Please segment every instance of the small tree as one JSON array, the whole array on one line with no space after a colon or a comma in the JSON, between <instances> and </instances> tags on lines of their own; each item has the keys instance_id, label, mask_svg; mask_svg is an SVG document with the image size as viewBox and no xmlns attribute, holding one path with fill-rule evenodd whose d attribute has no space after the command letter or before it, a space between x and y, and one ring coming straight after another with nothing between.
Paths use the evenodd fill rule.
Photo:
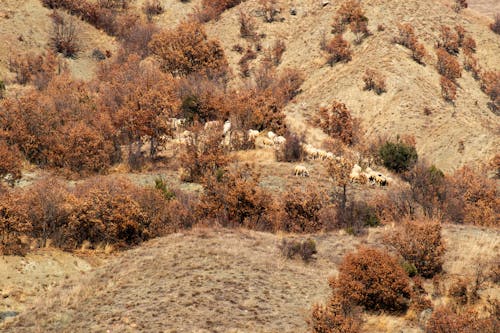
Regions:
<instances>
[{"instance_id":1,"label":"small tree","mask_svg":"<svg viewBox=\"0 0 500 333\"><path fill-rule=\"evenodd\" d=\"M387 142L379 148L379 155L385 167L396 172L400 173L409 170L416 162L418 158L417 152L414 146L400 141L395 142Z\"/></svg>"},{"instance_id":2,"label":"small tree","mask_svg":"<svg viewBox=\"0 0 500 333\"><path fill-rule=\"evenodd\" d=\"M500 71L490 71L484 73L481 82L481 90L489 96L491 101L489 105L493 112L498 112L500 109Z\"/></svg>"},{"instance_id":3,"label":"small tree","mask_svg":"<svg viewBox=\"0 0 500 333\"><path fill-rule=\"evenodd\" d=\"M490 28L494 33L499 34L500 34L500 14L497 14L495 17L494 22L490 24Z\"/></svg>"},{"instance_id":4,"label":"small tree","mask_svg":"<svg viewBox=\"0 0 500 333\"><path fill-rule=\"evenodd\" d=\"M459 52L460 40L459 34L453 31L450 27L442 25L441 27L440 34L440 39L441 39L438 43L438 47L441 48L445 49L448 53L456 55Z\"/></svg>"},{"instance_id":5,"label":"small tree","mask_svg":"<svg viewBox=\"0 0 500 333\"><path fill-rule=\"evenodd\" d=\"M334 100L329 108L320 108L316 122L323 131L333 138L337 138L347 145L354 145L358 140L358 131L359 123L357 119L352 117L350 112L344 104Z\"/></svg>"},{"instance_id":6,"label":"small tree","mask_svg":"<svg viewBox=\"0 0 500 333\"><path fill-rule=\"evenodd\" d=\"M53 31L51 39L53 48L55 52L60 53L69 58L75 58L80 49L79 45L78 36L77 30L75 22L72 18L67 18L58 13L54 11L52 15L53 23Z\"/></svg>"},{"instance_id":7,"label":"small tree","mask_svg":"<svg viewBox=\"0 0 500 333\"><path fill-rule=\"evenodd\" d=\"M394 38L394 42L403 46L410 49L416 43L416 39L415 32L413 26L409 23L405 23L403 24L398 24L398 34L399 35Z\"/></svg>"},{"instance_id":8,"label":"small tree","mask_svg":"<svg viewBox=\"0 0 500 333\"><path fill-rule=\"evenodd\" d=\"M413 60L420 64L424 64L423 59L428 55L424 45L420 43L416 42L418 43L413 44L412 49L411 47L412 52L412 56Z\"/></svg>"},{"instance_id":9,"label":"small tree","mask_svg":"<svg viewBox=\"0 0 500 333\"><path fill-rule=\"evenodd\" d=\"M19 150L14 146L9 146L5 140L0 139L0 156L2 157L0 160L0 178L7 179L10 185L14 185L15 181L21 178L22 174L21 172L22 168L22 156Z\"/></svg>"}]
</instances>

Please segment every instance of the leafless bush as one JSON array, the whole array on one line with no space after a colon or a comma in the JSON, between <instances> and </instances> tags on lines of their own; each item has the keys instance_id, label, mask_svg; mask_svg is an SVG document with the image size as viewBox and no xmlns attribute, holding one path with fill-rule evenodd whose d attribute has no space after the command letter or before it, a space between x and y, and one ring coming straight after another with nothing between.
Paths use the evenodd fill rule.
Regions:
<instances>
[{"instance_id":1,"label":"leafless bush","mask_svg":"<svg viewBox=\"0 0 500 333\"><path fill-rule=\"evenodd\" d=\"M75 22L72 18L67 18L56 12L54 12L52 16L53 20L53 32L51 38L52 46L55 52L60 53L69 58L75 58L80 50L78 34L77 29Z\"/></svg>"},{"instance_id":2,"label":"leafless bush","mask_svg":"<svg viewBox=\"0 0 500 333\"><path fill-rule=\"evenodd\" d=\"M291 259L298 255L302 258L303 261L308 262L313 259L315 254L317 254L316 243L313 238L309 238L305 240L287 239L285 237L279 245L279 248L283 256L289 259Z\"/></svg>"}]
</instances>

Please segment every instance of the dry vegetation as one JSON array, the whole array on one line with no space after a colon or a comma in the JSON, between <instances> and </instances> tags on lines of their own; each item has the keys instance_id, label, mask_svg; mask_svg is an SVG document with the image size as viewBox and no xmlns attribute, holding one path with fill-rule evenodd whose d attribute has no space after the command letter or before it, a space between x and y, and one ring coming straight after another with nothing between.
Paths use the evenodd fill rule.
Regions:
<instances>
[{"instance_id":1,"label":"dry vegetation","mask_svg":"<svg viewBox=\"0 0 500 333\"><path fill-rule=\"evenodd\" d=\"M279 0L158 1L100 0L25 0L22 6L9 0L0 11L0 19L6 23L5 42L13 52L0 56L0 253L7 267L47 251L58 257L58 248L72 255L84 255L86 260L116 251L116 257L84 277L77 276L51 291L28 289L17 274L12 281L23 286L13 294L2 292L13 287L0 262L0 291L4 300L0 304L0 319L21 314L2 327L8 332L49 331L253 331L274 332L411 332L494 331L499 324L498 252L500 204L498 177L500 86L498 17L493 21L468 9L481 7L477 1L365 1L349 0L322 4L308 0L294 6ZM29 303L38 292L38 300L30 307L22 301L29 292Z\"/></svg>"}]
</instances>

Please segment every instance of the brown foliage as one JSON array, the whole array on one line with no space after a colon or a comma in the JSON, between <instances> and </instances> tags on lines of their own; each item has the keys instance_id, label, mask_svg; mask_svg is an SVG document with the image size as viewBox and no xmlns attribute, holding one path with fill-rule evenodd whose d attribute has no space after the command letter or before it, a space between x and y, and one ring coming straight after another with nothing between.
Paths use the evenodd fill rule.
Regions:
<instances>
[{"instance_id":1,"label":"brown foliage","mask_svg":"<svg viewBox=\"0 0 500 333\"><path fill-rule=\"evenodd\" d=\"M280 250L282 255L288 259L291 259L298 255L302 258L303 261L308 262L314 259L314 255L317 254L316 243L314 239L310 238L300 241L301 240L283 238L281 243L278 246Z\"/></svg>"},{"instance_id":2,"label":"brown foliage","mask_svg":"<svg viewBox=\"0 0 500 333\"><path fill-rule=\"evenodd\" d=\"M470 309L458 314L448 307L441 307L435 310L434 310L426 328L426 333L437 333L460 332L460 333L475 332L493 333L497 331L499 323L498 317L492 314L488 317L482 317L475 311Z\"/></svg>"},{"instance_id":3,"label":"brown foliage","mask_svg":"<svg viewBox=\"0 0 500 333\"><path fill-rule=\"evenodd\" d=\"M338 62L350 62L352 54L349 43L343 39L342 35L337 35L332 38L328 44L327 44L325 49L328 55L327 57L327 61L330 66Z\"/></svg>"},{"instance_id":4,"label":"brown foliage","mask_svg":"<svg viewBox=\"0 0 500 333\"><path fill-rule=\"evenodd\" d=\"M359 123L357 119L352 117L350 112L344 104L334 100L329 108L320 108L318 117L316 121L321 129L331 137L340 139L344 143L351 146L357 142L359 133L358 132Z\"/></svg>"},{"instance_id":5,"label":"brown foliage","mask_svg":"<svg viewBox=\"0 0 500 333\"><path fill-rule=\"evenodd\" d=\"M398 24L398 34L399 35L394 38L394 42L401 45L406 47L407 48L412 49L413 45L415 45L417 41L415 33L413 26L409 23L405 23L403 24Z\"/></svg>"},{"instance_id":6,"label":"brown foliage","mask_svg":"<svg viewBox=\"0 0 500 333\"><path fill-rule=\"evenodd\" d=\"M360 247L357 252L347 254L339 267L339 277L330 279L330 285L334 292L338 294L343 301L364 307L367 310L384 310L392 312L398 312L407 308L411 290L408 277L395 258L385 251L367 247Z\"/></svg>"},{"instance_id":7,"label":"brown foliage","mask_svg":"<svg viewBox=\"0 0 500 333\"><path fill-rule=\"evenodd\" d=\"M446 204L447 215L450 220L457 223L461 223L484 226L498 226L500 222L499 218L500 214L500 198L497 187L494 180L488 179L485 174L476 172L468 167L463 167L455 172L450 178L448 188Z\"/></svg>"},{"instance_id":8,"label":"brown foliage","mask_svg":"<svg viewBox=\"0 0 500 333\"><path fill-rule=\"evenodd\" d=\"M475 41L472 37L468 36L466 36L463 41L462 44L463 50L465 55L474 53L476 52L476 48L477 46Z\"/></svg>"},{"instance_id":9,"label":"brown foliage","mask_svg":"<svg viewBox=\"0 0 500 333\"><path fill-rule=\"evenodd\" d=\"M454 4L453 8L457 13L461 11L462 9L467 8L468 8L468 5L467 0L455 0L455 4Z\"/></svg>"},{"instance_id":10,"label":"brown foliage","mask_svg":"<svg viewBox=\"0 0 500 333\"><path fill-rule=\"evenodd\" d=\"M417 63L422 64L424 63L423 60L424 59L428 56L428 54L426 50L424 45L420 43L416 42L417 43L414 43L411 49L412 51L412 57Z\"/></svg>"},{"instance_id":11,"label":"brown foliage","mask_svg":"<svg viewBox=\"0 0 500 333\"><path fill-rule=\"evenodd\" d=\"M452 30L450 27L442 25L440 29L440 40L437 44L437 47L445 50L449 53L455 55L459 52L460 41L460 37L458 33Z\"/></svg>"},{"instance_id":12,"label":"brown foliage","mask_svg":"<svg viewBox=\"0 0 500 333\"><path fill-rule=\"evenodd\" d=\"M275 22L276 18L276 17L279 13L279 11L277 7L277 0L259 0L259 4L261 9L263 13L264 20L269 23Z\"/></svg>"},{"instance_id":13,"label":"brown foliage","mask_svg":"<svg viewBox=\"0 0 500 333\"><path fill-rule=\"evenodd\" d=\"M461 77L461 68L459 63L457 59L451 55L445 50L439 47L436 52L438 60L437 61L437 67L439 74L440 74L450 80L453 81L456 79Z\"/></svg>"},{"instance_id":14,"label":"brown foliage","mask_svg":"<svg viewBox=\"0 0 500 333\"><path fill-rule=\"evenodd\" d=\"M491 101L489 105L493 112L499 112L500 108L500 71L489 71L484 73L483 72L481 83L481 89L489 96Z\"/></svg>"},{"instance_id":15,"label":"brown foliage","mask_svg":"<svg viewBox=\"0 0 500 333\"><path fill-rule=\"evenodd\" d=\"M444 99L445 100L453 103L456 99L456 94L457 92L455 83L446 77L441 75L440 80L441 90L441 94Z\"/></svg>"},{"instance_id":16,"label":"brown foliage","mask_svg":"<svg viewBox=\"0 0 500 333\"><path fill-rule=\"evenodd\" d=\"M386 91L386 88L385 79L380 73L370 69L367 69L363 77L363 80L365 84L364 89L367 90L372 90L376 92L376 94L380 95Z\"/></svg>"},{"instance_id":17,"label":"brown foliage","mask_svg":"<svg viewBox=\"0 0 500 333\"><path fill-rule=\"evenodd\" d=\"M198 12L198 18L203 22L207 22L211 20L218 19L224 11L233 7L234 7L245 0L203 0L201 5L202 9Z\"/></svg>"},{"instance_id":18,"label":"brown foliage","mask_svg":"<svg viewBox=\"0 0 500 333\"><path fill-rule=\"evenodd\" d=\"M9 146L6 140L0 139L0 157L1 155L0 164L0 178L6 179L12 186L15 181L21 178L22 160L22 156L17 147L13 146Z\"/></svg>"},{"instance_id":19,"label":"brown foliage","mask_svg":"<svg viewBox=\"0 0 500 333\"><path fill-rule=\"evenodd\" d=\"M27 245L22 242L20 238L23 235L27 233L31 230L31 225L30 221L22 209L19 209L19 200L20 196L19 193L0 193L0 255L25 255L28 249Z\"/></svg>"},{"instance_id":20,"label":"brown foliage","mask_svg":"<svg viewBox=\"0 0 500 333\"><path fill-rule=\"evenodd\" d=\"M61 72L64 68L63 64L58 60L55 54L51 52L47 52L46 54L37 55L30 53L23 55L17 55L9 59L9 69L16 74L16 81L20 84L25 84L33 82L38 89L41 90L45 89L49 81L55 76L56 72Z\"/></svg>"},{"instance_id":21,"label":"brown foliage","mask_svg":"<svg viewBox=\"0 0 500 333\"><path fill-rule=\"evenodd\" d=\"M205 130L195 128L191 133L179 158L183 173L181 177L185 181L194 182L201 181L205 177L209 177L221 172L228 164L230 160L221 145L221 128L216 128Z\"/></svg>"},{"instance_id":22,"label":"brown foliage","mask_svg":"<svg viewBox=\"0 0 500 333\"><path fill-rule=\"evenodd\" d=\"M202 25L194 21L183 21L177 28L170 30L164 30L154 35L149 45L152 53L158 57L161 63L161 67L164 71L172 73L174 75L184 76L192 73L198 73L212 77L223 77L227 75L228 69L228 64L222 47L217 40L209 40Z\"/></svg>"},{"instance_id":23,"label":"brown foliage","mask_svg":"<svg viewBox=\"0 0 500 333\"><path fill-rule=\"evenodd\" d=\"M283 214L280 218L277 229L288 232L301 233L311 233L320 231L325 227L319 217L319 212L326 202L325 195L311 188L304 190L295 188L283 194L282 201L282 210Z\"/></svg>"},{"instance_id":24,"label":"brown foliage","mask_svg":"<svg viewBox=\"0 0 500 333\"><path fill-rule=\"evenodd\" d=\"M476 58L470 52L464 54L464 62L463 66L466 71L470 71L472 75L475 80L479 80L481 77L481 69Z\"/></svg>"},{"instance_id":25,"label":"brown foliage","mask_svg":"<svg viewBox=\"0 0 500 333\"><path fill-rule=\"evenodd\" d=\"M164 11L164 9L162 5L159 0L147 0L144 4L142 9L143 11L146 15L148 19L148 20L152 20L153 16L162 14Z\"/></svg>"},{"instance_id":26,"label":"brown foliage","mask_svg":"<svg viewBox=\"0 0 500 333\"><path fill-rule=\"evenodd\" d=\"M255 21L252 16L241 10L240 10L238 18L240 25L240 37L252 40L256 40L258 37L258 35L256 31L256 25Z\"/></svg>"},{"instance_id":27,"label":"brown foliage","mask_svg":"<svg viewBox=\"0 0 500 333\"><path fill-rule=\"evenodd\" d=\"M441 225L439 220L429 220L425 219L417 221L406 220L393 234L388 237L389 242L404 259L415 266L419 274L427 279L442 271L443 257L445 249L441 237Z\"/></svg>"},{"instance_id":28,"label":"brown foliage","mask_svg":"<svg viewBox=\"0 0 500 333\"><path fill-rule=\"evenodd\" d=\"M357 42L359 43L363 37L367 36L369 33L367 26L368 19L367 19L359 1L355 0L349 0L343 3L342 3L335 16L333 26L334 33L340 33L344 32L346 26L349 25L351 30L356 36Z\"/></svg>"},{"instance_id":29,"label":"brown foliage","mask_svg":"<svg viewBox=\"0 0 500 333\"><path fill-rule=\"evenodd\" d=\"M494 22L490 24L490 28L494 33L499 34L500 34L500 14L497 14L494 19Z\"/></svg>"},{"instance_id":30,"label":"brown foliage","mask_svg":"<svg viewBox=\"0 0 500 333\"><path fill-rule=\"evenodd\" d=\"M272 198L269 194L259 187L259 180L258 176L250 170L249 165L239 170L225 171L221 170L215 175L208 176L204 180L204 190L198 208L200 218L207 218L215 221L225 227L232 226L244 226L253 229L270 231L274 229L272 217L274 212L274 206Z\"/></svg>"},{"instance_id":31,"label":"brown foliage","mask_svg":"<svg viewBox=\"0 0 500 333\"><path fill-rule=\"evenodd\" d=\"M354 313L349 307L341 302L336 295L333 295L325 306L317 304L314 304L312 308L311 317L308 321L308 323L312 333L356 333L361 332L361 320L358 314Z\"/></svg>"}]
</instances>

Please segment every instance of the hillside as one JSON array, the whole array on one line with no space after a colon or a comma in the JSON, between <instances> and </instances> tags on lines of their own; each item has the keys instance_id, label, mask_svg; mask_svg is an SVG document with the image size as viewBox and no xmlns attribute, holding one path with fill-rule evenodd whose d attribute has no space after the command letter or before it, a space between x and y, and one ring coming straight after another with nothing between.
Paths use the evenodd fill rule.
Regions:
<instances>
[{"instance_id":1,"label":"hillside","mask_svg":"<svg viewBox=\"0 0 500 333\"><path fill-rule=\"evenodd\" d=\"M121 254L104 265L83 276L78 276L40 297L12 324L4 328L3 332L30 332L37 331L70 332L200 332L304 332L307 327L305 321L312 303L325 301L329 291L326 278L336 273L336 267L344 255L360 244L381 245L381 238L390 228L372 229L365 238L357 238L340 233L313 235L318 245L317 260L307 264L299 260L287 260L281 257L277 247L282 237L265 233L204 228L151 241L138 248ZM453 278L471 276L479 263L492 263L499 248L499 233L477 228L448 226L443 231L448 248L445 257L445 278L450 284ZM364 327L365 332L422 332L415 324L408 321L404 317L366 315ZM493 298L500 299L500 288L486 290ZM432 291L432 283L425 285Z\"/></svg>"},{"instance_id":2,"label":"hillside","mask_svg":"<svg viewBox=\"0 0 500 333\"><path fill-rule=\"evenodd\" d=\"M500 121L487 107L488 98L480 89L479 85L466 71L458 82L460 87L455 107L441 99L438 74L435 68L434 44L437 40L440 26L461 24L476 39L478 47L477 54L481 66L489 70L500 70L500 37L488 29L486 20L468 9L456 14L450 7L451 1L391 1L369 0L362 3L369 21L368 27L374 34L353 48L354 53L351 61L345 64L327 65L319 46L322 33L328 33L338 6L333 2L323 8L319 1L303 1L294 4L297 9L297 17L289 14L292 4L281 2L283 22L265 23L257 17L258 31L267 34L262 44L269 45L277 39L284 39L287 49L283 56L281 68L290 67L298 68L305 73L306 80L301 88L302 92L287 108L287 120L295 130L308 132L308 138L315 143L326 137L305 122L316 113L320 105L337 99L346 104L361 121L368 138L381 134L392 136L407 134L416 136L418 153L442 169L450 171L466 163L483 161L498 152ZM222 41L229 58L235 69L240 56L230 49L236 44L246 45L239 35L237 11L256 12L256 1L249 1L224 13L219 21L209 24L210 33ZM424 43L430 55L424 67L412 61L408 50L392 43L397 23L408 23L414 24L418 38ZM378 97L373 92L363 91L362 77L366 68L376 69L387 76L387 92ZM458 152L458 141L463 141L465 149L462 153ZM382 32L376 31L380 23L387 28ZM432 114L427 117L424 113L424 108L429 108ZM348 34L346 38L352 41L354 36Z\"/></svg>"}]
</instances>

